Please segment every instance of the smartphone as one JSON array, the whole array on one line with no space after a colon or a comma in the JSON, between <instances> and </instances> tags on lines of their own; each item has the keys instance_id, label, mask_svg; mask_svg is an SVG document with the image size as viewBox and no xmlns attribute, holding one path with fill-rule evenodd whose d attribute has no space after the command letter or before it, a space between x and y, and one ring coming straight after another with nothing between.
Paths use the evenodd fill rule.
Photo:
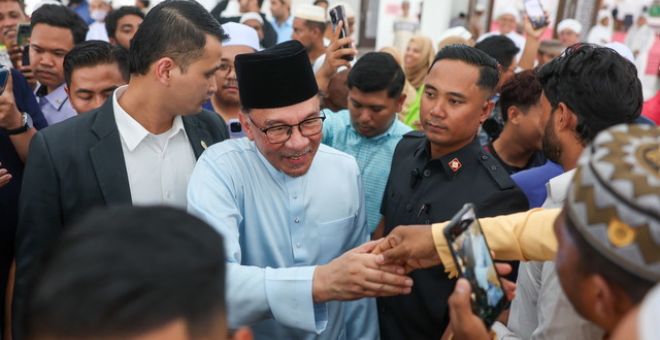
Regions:
<instances>
[{"instance_id":1,"label":"smartphone","mask_svg":"<svg viewBox=\"0 0 660 340\"><path fill-rule=\"evenodd\" d=\"M22 56L22 62L21 60L22 66L28 66L30 65L29 48L29 44L23 47Z\"/></svg>"},{"instance_id":2,"label":"smartphone","mask_svg":"<svg viewBox=\"0 0 660 340\"><path fill-rule=\"evenodd\" d=\"M239 138L244 137L245 135L240 122L239 119L234 118L230 119L229 119L227 123L229 127L230 137L230 139Z\"/></svg>"},{"instance_id":3,"label":"smartphone","mask_svg":"<svg viewBox=\"0 0 660 340\"><path fill-rule=\"evenodd\" d=\"M17 27L17 46L23 47L29 45L29 41L31 36L31 27L30 23L20 23Z\"/></svg>"},{"instance_id":4,"label":"smartphone","mask_svg":"<svg viewBox=\"0 0 660 340\"><path fill-rule=\"evenodd\" d=\"M539 0L525 0L524 4L526 12L534 29L538 29L547 25L547 18L544 10Z\"/></svg>"},{"instance_id":5,"label":"smartphone","mask_svg":"<svg viewBox=\"0 0 660 340\"><path fill-rule=\"evenodd\" d=\"M472 311L481 318L487 327L491 326L502 312L509 306L509 302L502 287L502 283L494 265L487 242L477 218L473 204L467 203L452 219L443 231L460 275L469 281L472 289Z\"/></svg>"},{"instance_id":6,"label":"smartphone","mask_svg":"<svg viewBox=\"0 0 660 340\"><path fill-rule=\"evenodd\" d=\"M0 95L3 94L6 87L9 76L9 74L10 70L7 68L1 65L0 66Z\"/></svg>"},{"instance_id":7,"label":"smartphone","mask_svg":"<svg viewBox=\"0 0 660 340\"><path fill-rule=\"evenodd\" d=\"M335 30L341 20L343 23L342 28L339 36L339 40L349 35L346 33L348 32L347 27L347 22L345 14L345 9L343 5L338 5L329 10L329 15L333 26L333 30ZM353 55L347 55L342 57L344 59L348 61L353 61ZM345 45L341 48L350 48L350 45Z\"/></svg>"}]
</instances>

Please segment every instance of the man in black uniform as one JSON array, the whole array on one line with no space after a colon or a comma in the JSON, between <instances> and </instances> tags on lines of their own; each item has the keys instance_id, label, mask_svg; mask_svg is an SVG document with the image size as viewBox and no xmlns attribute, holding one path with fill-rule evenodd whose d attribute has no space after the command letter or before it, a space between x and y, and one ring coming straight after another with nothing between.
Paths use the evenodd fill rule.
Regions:
<instances>
[{"instance_id":1,"label":"man in black uniform","mask_svg":"<svg viewBox=\"0 0 660 340\"><path fill-rule=\"evenodd\" d=\"M425 82L425 88L421 101L420 115L423 132L412 132L404 136L397 146L381 208L385 236L398 225L423 224L449 220L467 202L474 203L479 217L494 216L526 210L528 203L522 191L516 187L502 165L482 149L476 136L479 126L489 115L494 105L490 100L499 79L497 62L483 52L470 47L455 45L441 50L435 58ZM378 299L381 335L382 339L440 339L450 319L446 301L454 288L455 280L448 279L441 266L417 271L411 273L414 283L411 295Z\"/></svg>"}]
</instances>

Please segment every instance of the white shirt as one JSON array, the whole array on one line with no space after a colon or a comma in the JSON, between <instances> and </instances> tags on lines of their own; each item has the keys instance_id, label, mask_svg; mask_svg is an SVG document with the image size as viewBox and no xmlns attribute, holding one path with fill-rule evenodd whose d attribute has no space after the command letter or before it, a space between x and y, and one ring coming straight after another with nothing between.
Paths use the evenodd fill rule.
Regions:
<instances>
[{"instance_id":1,"label":"white shirt","mask_svg":"<svg viewBox=\"0 0 660 340\"><path fill-rule=\"evenodd\" d=\"M608 43L612 41L612 30L608 27L600 25L596 25L590 30L587 38L587 42L593 44L603 45Z\"/></svg>"},{"instance_id":2,"label":"white shirt","mask_svg":"<svg viewBox=\"0 0 660 340\"><path fill-rule=\"evenodd\" d=\"M93 40L99 40L108 42L109 38L106 30L105 23L96 21L89 25L89 29L86 36L86 41Z\"/></svg>"},{"instance_id":3,"label":"white shirt","mask_svg":"<svg viewBox=\"0 0 660 340\"><path fill-rule=\"evenodd\" d=\"M115 119L121 139L123 155L125 160L132 200L133 205L157 205L161 204L179 207L185 209L187 204L186 196L188 182L195 164L196 159L184 128L182 119L179 115L174 119L171 129L159 135L154 135L147 130L124 110L118 103L118 99L123 93L127 86L122 86L116 90L113 96L113 107Z\"/></svg>"},{"instance_id":4,"label":"white shirt","mask_svg":"<svg viewBox=\"0 0 660 340\"><path fill-rule=\"evenodd\" d=\"M554 262L549 261L545 262L525 262L520 264L516 292L516 296L512 302L507 330L501 324L494 327L499 339L551 339L562 340L566 339L599 340L603 339L603 330L578 315L563 291L559 282ZM573 169L553 178L546 185L548 194L542 208L561 208L566 198L576 169Z\"/></svg>"}]
</instances>

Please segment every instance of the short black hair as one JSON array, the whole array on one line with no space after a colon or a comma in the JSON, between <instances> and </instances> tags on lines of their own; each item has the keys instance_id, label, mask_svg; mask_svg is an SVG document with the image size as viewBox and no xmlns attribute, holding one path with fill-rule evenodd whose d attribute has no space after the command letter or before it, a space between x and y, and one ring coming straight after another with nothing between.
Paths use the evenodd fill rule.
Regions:
<instances>
[{"instance_id":1,"label":"short black hair","mask_svg":"<svg viewBox=\"0 0 660 340\"><path fill-rule=\"evenodd\" d=\"M504 70L508 69L512 64L515 57L520 50L511 39L503 35L494 35L483 40L477 43L475 47L497 60L498 63L502 66Z\"/></svg>"},{"instance_id":2,"label":"short black hair","mask_svg":"<svg viewBox=\"0 0 660 340\"><path fill-rule=\"evenodd\" d=\"M45 24L51 26L68 29L71 31L73 39L74 45L78 44L85 41L88 30L88 26L85 22L79 15L69 8L61 5L50 4L46 4L41 6L31 14L31 28L34 28L38 24Z\"/></svg>"},{"instance_id":3,"label":"short black hair","mask_svg":"<svg viewBox=\"0 0 660 340\"><path fill-rule=\"evenodd\" d=\"M137 0L146 8L148 8L150 5L150 0Z\"/></svg>"},{"instance_id":4,"label":"short black hair","mask_svg":"<svg viewBox=\"0 0 660 340\"><path fill-rule=\"evenodd\" d=\"M323 3L325 3L327 5L329 4L328 0L315 0L313 4L314 5L318 6L318 4Z\"/></svg>"},{"instance_id":5,"label":"short black hair","mask_svg":"<svg viewBox=\"0 0 660 340\"><path fill-rule=\"evenodd\" d=\"M404 72L400 66L390 54L382 52L370 52L361 57L350 70L347 83L349 89L354 87L363 92L374 92L386 90L389 98L399 98L403 90L405 83L405 76Z\"/></svg>"},{"instance_id":6,"label":"short black hair","mask_svg":"<svg viewBox=\"0 0 660 340\"><path fill-rule=\"evenodd\" d=\"M630 123L640 116L643 104L643 99L641 83L637 76L637 71L635 65L611 49L589 44L572 45L561 55L539 69L539 79L543 87L544 94L552 106L553 112L562 102L577 115L576 133L583 145L587 145L601 131L611 126L623 123Z\"/></svg>"},{"instance_id":7,"label":"short black hair","mask_svg":"<svg viewBox=\"0 0 660 340\"><path fill-rule=\"evenodd\" d=\"M508 121L508 116L507 112L510 106L516 106L525 112L532 106L538 103L540 100L543 89L536 74L533 70L525 70L525 71L515 74L512 79L505 83L500 91L500 96L499 103L501 110L501 115L504 122Z\"/></svg>"},{"instance_id":8,"label":"short black hair","mask_svg":"<svg viewBox=\"0 0 660 340\"><path fill-rule=\"evenodd\" d=\"M578 268L582 273L589 274L597 274L601 276L610 284L617 287L623 291L634 304L639 304L644 298L647 292L651 290L656 284L628 271L606 258L601 253L588 243L584 237L578 232L574 222L570 219L570 214L565 213L565 226L569 235L574 242L579 254L578 259Z\"/></svg>"},{"instance_id":9,"label":"short black hair","mask_svg":"<svg viewBox=\"0 0 660 340\"><path fill-rule=\"evenodd\" d=\"M494 92L499 80L499 71L497 61L482 51L470 46L459 44L455 44L446 46L437 53L429 71L432 69L435 63L441 60L457 60L478 67L480 71L480 76L477 85L490 93Z\"/></svg>"},{"instance_id":10,"label":"short black hair","mask_svg":"<svg viewBox=\"0 0 660 340\"><path fill-rule=\"evenodd\" d=\"M222 237L209 225L181 210L165 207L114 207L93 211L67 230L53 247L47 250L36 265L36 275L31 278L31 294L28 298L26 322L27 339L48 336L59 338L124 338L137 335L165 325L177 319L184 319L191 336L196 337L206 333L225 313L225 258Z\"/></svg>"},{"instance_id":11,"label":"short black hair","mask_svg":"<svg viewBox=\"0 0 660 340\"><path fill-rule=\"evenodd\" d=\"M134 6L123 6L115 10L112 10L107 16L105 20L105 25L107 33L109 38L115 38L116 34L117 26L119 20L128 15L134 15L144 19L145 15L140 9Z\"/></svg>"},{"instance_id":12,"label":"short black hair","mask_svg":"<svg viewBox=\"0 0 660 340\"><path fill-rule=\"evenodd\" d=\"M71 86L71 78L74 70L79 68L95 66L101 64L108 64L117 63L120 71L124 80L128 81L129 75L127 61L128 52L118 46L112 46L109 42L94 40L90 40L77 45L65 56L63 64L65 80L67 86Z\"/></svg>"},{"instance_id":13,"label":"short black hair","mask_svg":"<svg viewBox=\"0 0 660 340\"><path fill-rule=\"evenodd\" d=\"M170 57L174 60L184 72L188 65L203 54L206 43L206 34L212 35L221 41L227 38L219 22L203 7L198 2L191 0L166 0L155 6L149 13L132 39L129 51L129 69L132 74L146 74L151 64L162 57Z\"/></svg>"}]
</instances>

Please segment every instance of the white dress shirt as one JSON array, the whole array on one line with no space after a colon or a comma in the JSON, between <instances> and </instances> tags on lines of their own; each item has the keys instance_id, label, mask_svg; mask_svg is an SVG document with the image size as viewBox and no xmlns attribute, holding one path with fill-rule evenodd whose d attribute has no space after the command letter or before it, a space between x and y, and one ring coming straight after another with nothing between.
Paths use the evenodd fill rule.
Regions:
<instances>
[{"instance_id":1,"label":"white dress shirt","mask_svg":"<svg viewBox=\"0 0 660 340\"><path fill-rule=\"evenodd\" d=\"M187 204L186 195L188 182L195 164L196 160L193 150L189 142L181 117L177 116L174 120L171 129L159 135L152 134L132 117L119 105L118 100L127 87L123 86L116 90L113 96L113 105L114 115L121 139L123 153L126 166L133 205L157 205L161 204L179 207L185 209Z\"/></svg>"}]
</instances>

